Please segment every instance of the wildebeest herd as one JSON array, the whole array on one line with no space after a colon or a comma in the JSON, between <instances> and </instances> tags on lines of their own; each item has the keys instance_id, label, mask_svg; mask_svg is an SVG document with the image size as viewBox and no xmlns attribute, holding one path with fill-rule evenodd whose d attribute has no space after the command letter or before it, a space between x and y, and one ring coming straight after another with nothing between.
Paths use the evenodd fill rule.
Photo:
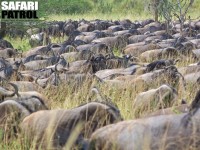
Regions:
<instances>
[{"instance_id":1,"label":"wildebeest herd","mask_svg":"<svg viewBox=\"0 0 200 150\"><path fill-rule=\"evenodd\" d=\"M179 150L186 149L200 149L200 143L199 133L200 129L200 114L199 110L200 104L200 90L198 90L200 82L200 21L194 21L184 24L184 30L180 33L180 24L177 22L173 22L167 34L165 24L157 22L151 19L133 22L128 20L116 21L95 20L91 21L82 20L78 21L69 20L67 21L56 21L48 23L46 29L34 28L26 32L31 35L29 42L33 48L26 52L15 49L7 40L0 39L0 127L2 135L1 140L6 141L12 140L12 137L18 137L26 139L30 145L34 143L34 149L62 149L72 147L79 149L124 149L128 150L153 149ZM73 88L77 88L89 81L94 81L98 85L93 87L89 90L96 94L97 99L93 99L89 101L86 99L84 104L71 109L54 109L50 108L47 97L41 92L46 88L50 87L57 88L57 87L72 84ZM132 120L124 120L118 107L112 100L102 95L97 86L106 85L125 90L129 86L134 92L138 92L132 102L136 119ZM185 94L190 86L197 89L196 97L189 99L193 102L188 106ZM62 43L51 43L51 36L68 36L67 40ZM194 62L186 66L186 62ZM13 34L19 32L11 30ZM23 34L18 35L23 39ZM179 101L179 95L183 96ZM123 95L118 98L123 99Z\"/></svg>"}]
</instances>

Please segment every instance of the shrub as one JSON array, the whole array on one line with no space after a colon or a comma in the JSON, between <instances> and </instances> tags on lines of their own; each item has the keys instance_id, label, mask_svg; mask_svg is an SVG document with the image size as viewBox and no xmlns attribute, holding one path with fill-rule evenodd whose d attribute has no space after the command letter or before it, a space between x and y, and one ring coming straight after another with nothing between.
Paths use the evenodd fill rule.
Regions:
<instances>
[{"instance_id":1,"label":"shrub","mask_svg":"<svg viewBox=\"0 0 200 150\"><path fill-rule=\"evenodd\" d=\"M92 6L91 6L90 2L83 0L57 0L53 1L49 0L49 1L45 3L46 2L40 3L40 11L41 9L42 13L44 13L48 15L49 14L78 14L85 13L92 10Z\"/></svg>"}]
</instances>

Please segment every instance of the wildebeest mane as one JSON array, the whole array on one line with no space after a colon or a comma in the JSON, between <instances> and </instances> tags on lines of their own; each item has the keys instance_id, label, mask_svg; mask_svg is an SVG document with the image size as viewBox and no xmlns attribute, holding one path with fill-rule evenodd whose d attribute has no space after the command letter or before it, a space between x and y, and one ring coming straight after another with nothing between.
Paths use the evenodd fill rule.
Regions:
<instances>
[{"instance_id":1,"label":"wildebeest mane","mask_svg":"<svg viewBox=\"0 0 200 150\"><path fill-rule=\"evenodd\" d=\"M17 101L17 103L18 103L24 107L24 108L28 110L29 113L33 113L33 112L26 104L21 101Z\"/></svg>"},{"instance_id":2,"label":"wildebeest mane","mask_svg":"<svg viewBox=\"0 0 200 150\"><path fill-rule=\"evenodd\" d=\"M49 108L45 105L44 101L40 98L41 97L35 96L34 95L29 97L23 98L18 97L18 100L15 101L17 102L27 109L30 113L33 113L33 111L29 108L27 104L23 103L23 101L33 98L34 98L38 100L39 100L40 103L47 109Z\"/></svg>"},{"instance_id":3,"label":"wildebeest mane","mask_svg":"<svg viewBox=\"0 0 200 150\"><path fill-rule=\"evenodd\" d=\"M42 99L39 97L34 95L32 96L31 97L31 98L35 98L39 100L42 105L43 105L48 109L46 105Z\"/></svg>"}]
</instances>

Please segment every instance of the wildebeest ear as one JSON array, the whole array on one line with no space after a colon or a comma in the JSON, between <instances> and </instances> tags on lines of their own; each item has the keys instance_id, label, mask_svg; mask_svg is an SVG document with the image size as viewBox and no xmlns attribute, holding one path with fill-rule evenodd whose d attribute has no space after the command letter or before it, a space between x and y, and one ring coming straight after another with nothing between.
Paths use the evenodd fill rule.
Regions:
<instances>
[{"instance_id":1,"label":"wildebeest ear","mask_svg":"<svg viewBox=\"0 0 200 150\"><path fill-rule=\"evenodd\" d=\"M17 97L21 97L21 95L17 92L19 92L18 87L16 84L12 83L7 83L9 84L13 87L15 91L14 92L15 95L16 93Z\"/></svg>"}]
</instances>

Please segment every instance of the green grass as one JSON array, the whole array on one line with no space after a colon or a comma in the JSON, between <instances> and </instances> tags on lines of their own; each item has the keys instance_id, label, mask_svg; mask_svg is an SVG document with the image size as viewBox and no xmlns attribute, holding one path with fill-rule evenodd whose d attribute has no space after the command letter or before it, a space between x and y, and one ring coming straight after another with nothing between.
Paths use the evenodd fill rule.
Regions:
<instances>
[{"instance_id":1,"label":"green grass","mask_svg":"<svg viewBox=\"0 0 200 150\"><path fill-rule=\"evenodd\" d=\"M90 20L98 19L107 20L118 20L129 19L134 21L135 20L142 20L153 17L149 14L123 14L117 13L113 14L113 13L108 14L94 13L86 13L88 14L77 15L79 14L70 15L66 14L62 14L54 15L56 14L49 15L48 20L66 20L70 19L77 20L83 19Z\"/></svg>"},{"instance_id":2,"label":"green grass","mask_svg":"<svg viewBox=\"0 0 200 150\"><path fill-rule=\"evenodd\" d=\"M28 38L23 38L22 40L19 38L13 38L5 37L5 40L9 41L13 46L15 49L21 49L23 51L27 51L31 49L31 46L30 46Z\"/></svg>"},{"instance_id":3,"label":"green grass","mask_svg":"<svg viewBox=\"0 0 200 150\"><path fill-rule=\"evenodd\" d=\"M15 49L19 49L23 51L24 52L29 50L32 49L32 48L29 43L29 39L30 38L26 37L21 40L20 38L11 38L7 36L4 38L4 39L8 41L12 44ZM52 37L51 39L52 43L62 43L66 38L66 36L59 38Z\"/></svg>"},{"instance_id":4,"label":"green grass","mask_svg":"<svg viewBox=\"0 0 200 150\"><path fill-rule=\"evenodd\" d=\"M94 100L96 97L91 95L90 90L93 86L98 86L102 94L103 95L110 98L113 102L117 104L122 115L125 120L131 120L137 118L138 116L136 109L133 105L135 98L136 97L138 93L145 91L149 89L157 88L159 83L155 83L151 85L147 88L147 87L142 86L136 90L133 85L134 84L128 83L123 87L123 85L116 86L105 84L98 83L98 82L89 78L89 79L84 82L83 84L78 87L74 86L74 84L72 83L66 83L68 84L63 83L61 84L57 87L49 87L45 89L38 91L46 96L48 101L47 102L50 109L71 109L80 105L81 104L88 102L88 99ZM31 146L26 144L25 141L22 136L18 138L15 138L11 141L1 142L0 140L0 149L7 150L23 150L32 149ZM192 85L188 85L186 90L187 92L183 94L182 88L181 87L177 85L178 93L179 93L178 98L176 105L181 103L182 98L186 98L187 102L190 103L194 97L196 92L198 89L196 86ZM190 64L192 62L188 61L187 62L183 60L179 62L178 66L186 66ZM140 115L143 115L147 113L147 109L146 111L140 112ZM149 114L152 110L148 112Z\"/></svg>"},{"instance_id":5,"label":"green grass","mask_svg":"<svg viewBox=\"0 0 200 150\"><path fill-rule=\"evenodd\" d=\"M54 14L48 15L48 20L64 20L71 19L76 20L83 19L83 18L87 20L101 19L106 20L118 20L129 19L133 21L146 19L153 18L152 12L148 10L148 6L149 0L144 1L136 0L112 0L104 1L102 4L101 0L88 0L92 2L93 9L87 12L79 14L75 13L70 14L68 13L64 13ZM192 19L196 19L200 16L199 12L200 8L200 0L195 0L193 6L189 9L188 16L190 15ZM102 11L102 9L111 10L109 11Z\"/></svg>"},{"instance_id":6,"label":"green grass","mask_svg":"<svg viewBox=\"0 0 200 150\"><path fill-rule=\"evenodd\" d=\"M84 19L89 20L99 19L106 20L118 20L129 19L133 21L140 20L148 19L153 17L152 13L148 10L148 6L149 0L145 1L135 0L134 1L130 0L110 0L106 1L100 0L88 0L88 2L92 5L92 9L83 13L66 13L60 9L60 13L48 13L47 20L47 21L60 20L64 21L69 19L76 20ZM18 39L14 39L7 37L5 39L12 43L15 49L21 49L24 51L30 50L31 48L28 41L28 38L21 39L17 38ZM200 0L195 0L194 3L187 16L191 16L191 19L200 19L200 12L199 14L200 6ZM53 2L51 6L51 0L49 5L48 10L54 9L56 9L60 8L54 7L55 5L61 5L63 3L58 3L54 4ZM51 42L58 43L59 43L65 40L64 39L58 40L57 38L53 38ZM102 9L111 9L111 11L102 11ZM52 5L53 7L54 8L49 9ZM45 8L40 8L43 9ZM178 18L173 18L176 19Z\"/></svg>"}]
</instances>

